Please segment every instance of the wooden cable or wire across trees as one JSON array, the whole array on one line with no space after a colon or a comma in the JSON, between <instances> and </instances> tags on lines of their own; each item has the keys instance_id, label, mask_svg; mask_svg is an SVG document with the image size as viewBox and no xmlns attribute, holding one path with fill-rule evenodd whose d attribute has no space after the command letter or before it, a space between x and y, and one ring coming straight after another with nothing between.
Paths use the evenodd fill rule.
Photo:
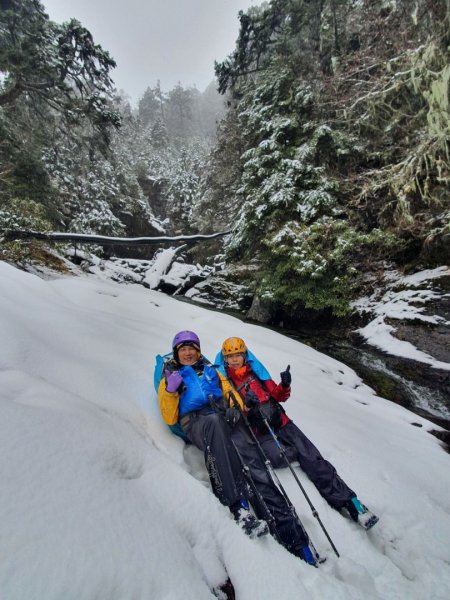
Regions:
<instances>
[{"instance_id":1,"label":"wooden cable or wire across trees","mask_svg":"<svg viewBox=\"0 0 450 600\"><path fill-rule=\"evenodd\" d=\"M112 237L92 234L84 234L53 232L46 233L33 231L15 230L0 230L1 241L26 240L41 240L57 242L77 243L103 245L123 245L127 246L150 245L174 242L197 242L210 240L222 236L229 235L230 231L219 232L211 234L203 234L172 236L141 237L133 238Z\"/></svg>"}]
</instances>

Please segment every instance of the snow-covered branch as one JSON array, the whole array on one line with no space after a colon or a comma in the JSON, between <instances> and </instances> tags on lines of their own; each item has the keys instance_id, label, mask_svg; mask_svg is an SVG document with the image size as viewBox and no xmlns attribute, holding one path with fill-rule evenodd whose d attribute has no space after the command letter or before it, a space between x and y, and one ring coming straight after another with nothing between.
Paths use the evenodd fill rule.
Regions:
<instances>
[{"instance_id":1,"label":"snow-covered branch","mask_svg":"<svg viewBox=\"0 0 450 600\"><path fill-rule=\"evenodd\" d=\"M3 241L22 240L32 239L59 242L76 242L101 245L126 245L130 246L143 245L149 245L167 242L196 242L210 240L221 236L228 235L230 231L219 232L211 234L205 234L170 236L144 237L133 238L102 236L103 235L53 232L45 233L33 231L13 230L4 230L0 232Z\"/></svg>"}]
</instances>

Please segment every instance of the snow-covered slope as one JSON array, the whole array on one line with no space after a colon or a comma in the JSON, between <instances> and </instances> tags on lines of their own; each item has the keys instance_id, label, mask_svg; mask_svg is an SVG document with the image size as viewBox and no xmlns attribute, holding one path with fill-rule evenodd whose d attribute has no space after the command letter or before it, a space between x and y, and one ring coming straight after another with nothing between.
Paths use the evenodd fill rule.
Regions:
<instances>
[{"instance_id":1,"label":"snow-covered slope","mask_svg":"<svg viewBox=\"0 0 450 600\"><path fill-rule=\"evenodd\" d=\"M447 600L450 596L450 457L429 432L432 424L374 395L349 368L299 343L267 329L243 323L228 316L191 306L138 286L118 285L91 277L69 277L46 281L0 262L0 435L2 451L0 461L0 597L4 600L168 600L213 598L212 589L230 575L239 600L343 599L420 599ZM336 559L289 472L280 472L280 477L319 550L329 556L327 562L317 570L294 558L271 538L251 542L240 530L209 490L200 453L171 435L160 419L152 379L154 354L168 352L172 338L178 329L193 329L201 336L203 352L212 359L226 336L239 334L275 376L290 363L294 394L286 406L289 414L337 468L342 477L382 519L374 529L367 533L328 507L301 471L299 475L342 556Z\"/></svg>"}]
</instances>

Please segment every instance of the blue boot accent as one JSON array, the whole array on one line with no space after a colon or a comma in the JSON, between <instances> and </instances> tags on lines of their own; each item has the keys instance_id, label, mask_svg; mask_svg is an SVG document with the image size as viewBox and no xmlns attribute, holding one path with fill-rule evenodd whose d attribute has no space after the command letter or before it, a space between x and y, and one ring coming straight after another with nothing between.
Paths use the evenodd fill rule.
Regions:
<instances>
[{"instance_id":1,"label":"blue boot accent","mask_svg":"<svg viewBox=\"0 0 450 600\"><path fill-rule=\"evenodd\" d=\"M359 514L363 514L367 512L367 508L361 503L359 499L356 496L351 499L351 501L352 503L356 509L358 513Z\"/></svg>"},{"instance_id":2,"label":"blue boot accent","mask_svg":"<svg viewBox=\"0 0 450 600\"><path fill-rule=\"evenodd\" d=\"M301 549L302 555L303 560L308 564L313 566L317 566L317 561L314 556L309 546L307 546Z\"/></svg>"}]
</instances>

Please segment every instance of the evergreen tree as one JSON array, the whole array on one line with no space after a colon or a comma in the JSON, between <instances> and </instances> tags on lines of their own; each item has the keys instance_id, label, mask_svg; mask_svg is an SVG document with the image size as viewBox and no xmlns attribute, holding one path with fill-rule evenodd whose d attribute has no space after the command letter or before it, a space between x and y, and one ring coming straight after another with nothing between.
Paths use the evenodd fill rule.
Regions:
<instances>
[{"instance_id":1,"label":"evergreen tree","mask_svg":"<svg viewBox=\"0 0 450 600\"><path fill-rule=\"evenodd\" d=\"M449 183L448 138L448 25L450 19L448 1L419 0L413 13L407 0L386 3L381 1L324 0L316 3L299 0L274 0L239 14L240 30L235 51L215 68L220 91L230 93L229 111L238 117L237 135L221 128L218 148L223 157L242 147L241 159L235 160L234 181L227 181L227 190L232 196L224 206L241 207L229 215L229 223L236 227L228 245L228 261L258 261L257 286L265 300L292 313L304 307L319 309L329 308L337 315L350 310L349 301L357 288L364 284L363 274L369 264L375 272L387 256L394 260L426 259L430 239L442 250L450 213L441 202L444 186ZM223 185L220 161L212 161L208 199L216 199Z\"/></svg>"},{"instance_id":2,"label":"evergreen tree","mask_svg":"<svg viewBox=\"0 0 450 600\"><path fill-rule=\"evenodd\" d=\"M172 139L186 139L194 134L195 129L194 124L194 93L192 89L184 89L179 83L167 94L166 111L166 121L168 130Z\"/></svg>"},{"instance_id":3,"label":"evergreen tree","mask_svg":"<svg viewBox=\"0 0 450 600\"><path fill-rule=\"evenodd\" d=\"M90 32L74 19L60 26L49 20L39 0L0 0L0 69L5 75L0 88L0 106L10 105L22 97L32 106L37 102L43 102L62 115L67 122L72 125L88 118L99 132L105 133L109 124L119 125L119 116L112 109L108 99L112 84L109 74L115 63L108 53L94 43Z\"/></svg>"},{"instance_id":4,"label":"evergreen tree","mask_svg":"<svg viewBox=\"0 0 450 600\"><path fill-rule=\"evenodd\" d=\"M200 124L199 128L203 136L212 142L216 142L216 138L218 126L221 120L225 116L226 110L226 104L224 99L217 91L215 82L211 82L202 94L199 94L197 107L198 115L198 120Z\"/></svg>"},{"instance_id":5,"label":"evergreen tree","mask_svg":"<svg viewBox=\"0 0 450 600\"><path fill-rule=\"evenodd\" d=\"M230 225L234 227L240 216L242 207L242 197L238 193L243 170L243 162L241 158L244 151L244 142L242 138L241 124L236 110L230 109L218 126L217 142L210 153L206 167L199 182L199 187L195 196L192 214L200 231L206 230L212 226L215 230L226 230Z\"/></svg>"},{"instance_id":6,"label":"evergreen tree","mask_svg":"<svg viewBox=\"0 0 450 600\"><path fill-rule=\"evenodd\" d=\"M112 128L119 125L120 118L111 101L112 82L108 73L116 65L107 52L93 42L92 35L75 20L59 25L49 20L39 0L0 0L0 71L4 74L0 84L0 128L3 134L0 146L0 171L3 175L3 183L0 195L5 214L11 214L20 206L25 217L27 205L36 202L44 206L44 214L54 225L64 221L64 203L57 191L54 178L50 178L48 168L41 158L53 147L57 150L61 136L82 144L85 151L93 157L99 148L105 154L109 141Z\"/></svg>"},{"instance_id":7,"label":"evergreen tree","mask_svg":"<svg viewBox=\"0 0 450 600\"><path fill-rule=\"evenodd\" d=\"M162 122L163 118L162 101L161 93L159 86L153 89L149 87L146 89L142 97L139 101L138 108L138 117L144 127L152 127L157 121Z\"/></svg>"}]
</instances>

